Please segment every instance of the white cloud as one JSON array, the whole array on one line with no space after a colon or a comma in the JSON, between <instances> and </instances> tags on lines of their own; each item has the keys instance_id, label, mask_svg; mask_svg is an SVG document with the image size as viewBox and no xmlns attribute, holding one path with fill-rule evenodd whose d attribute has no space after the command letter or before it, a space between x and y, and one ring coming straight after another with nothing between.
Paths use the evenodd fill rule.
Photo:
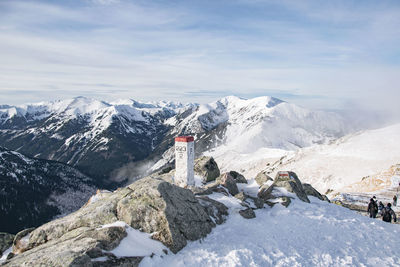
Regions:
<instances>
[{"instance_id":1,"label":"white cloud","mask_svg":"<svg viewBox=\"0 0 400 267\"><path fill-rule=\"evenodd\" d=\"M6 1L0 4L0 84L1 102L10 104L39 100L85 95L105 99L128 97L148 100L166 98L176 100L205 102L227 94L252 96L270 92L306 96L290 99L298 103L317 108L341 108L347 100L378 107L390 102L389 107L395 109L392 103L399 95L398 85L400 81L398 58L389 58L399 47L399 8L362 9L360 14L329 4L323 8L319 5L293 1L276 4L284 14L280 18L264 16L262 12L256 15L246 15L244 8L232 13L212 7L211 14L194 6L159 5L154 2L139 5L129 1L98 1L93 5L90 1L75 7L44 3L35 3L20 1ZM394 62L388 64L387 57ZM226 3L227 8L234 4ZM294 14L300 14L296 20Z\"/></svg>"}]
</instances>

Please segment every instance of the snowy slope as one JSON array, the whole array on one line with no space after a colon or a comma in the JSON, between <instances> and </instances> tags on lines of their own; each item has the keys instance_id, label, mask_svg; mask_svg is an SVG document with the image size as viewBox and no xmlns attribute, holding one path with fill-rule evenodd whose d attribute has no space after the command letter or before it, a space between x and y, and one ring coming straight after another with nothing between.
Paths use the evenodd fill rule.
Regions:
<instances>
[{"instance_id":1,"label":"snowy slope","mask_svg":"<svg viewBox=\"0 0 400 267\"><path fill-rule=\"evenodd\" d=\"M323 143L343 135L348 131L342 118L336 114L324 112L312 111L293 105L272 97L259 97L251 99L246 99L230 96L221 99L213 103L205 105L200 105L197 110L189 116L178 122L172 117L168 123L175 125L175 132L184 132L186 131L197 134L200 139L202 133L206 132L224 123L227 124L223 139L224 143L229 146L230 149L246 153L254 151L261 147L291 150L296 149L318 143Z\"/></svg>"},{"instance_id":2,"label":"snowy slope","mask_svg":"<svg viewBox=\"0 0 400 267\"><path fill-rule=\"evenodd\" d=\"M335 141L330 144L314 146L302 149L285 157L281 160L266 168L272 175L280 170L292 170L302 177L305 182L313 184L319 191L324 192L329 189L340 191L371 191L370 188L356 187L349 187L350 185L361 181L363 177L380 175L379 173L388 169L393 165L400 163L400 124L396 124L385 128L360 132L356 134L351 134Z\"/></svg>"},{"instance_id":3,"label":"snowy slope","mask_svg":"<svg viewBox=\"0 0 400 267\"><path fill-rule=\"evenodd\" d=\"M400 226L362 216L348 209L310 197L311 205L295 199L287 209L280 205L255 211L257 218L246 220L236 213L231 214L227 222L217 227L207 237L202 240L189 243L186 247L175 255L146 257L139 266L379 266L400 266L399 240L393 237L400 235Z\"/></svg>"},{"instance_id":4,"label":"snowy slope","mask_svg":"<svg viewBox=\"0 0 400 267\"><path fill-rule=\"evenodd\" d=\"M242 164L244 158L252 154L258 154L257 159L269 160L278 158L290 151L316 144L326 143L342 136L352 130L339 115L333 113L308 110L272 97L259 97L251 99L244 99L233 96L229 96L212 103L200 105L188 114L187 109L184 116L173 116L165 122L172 126L171 136L182 134L190 134L195 136L197 153L204 152L217 158L222 169L229 168L224 161L233 162L237 164ZM167 162L172 162L173 152L168 150L163 156L162 160L155 165L155 169ZM250 163L254 168L261 168L256 164Z\"/></svg>"}]
</instances>

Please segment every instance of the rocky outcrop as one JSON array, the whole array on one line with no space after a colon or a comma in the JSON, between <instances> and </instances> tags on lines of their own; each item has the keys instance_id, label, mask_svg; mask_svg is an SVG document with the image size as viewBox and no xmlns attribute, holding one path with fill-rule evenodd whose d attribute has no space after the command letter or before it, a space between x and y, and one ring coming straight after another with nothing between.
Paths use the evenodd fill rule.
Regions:
<instances>
[{"instance_id":1,"label":"rocky outcrop","mask_svg":"<svg viewBox=\"0 0 400 267\"><path fill-rule=\"evenodd\" d=\"M240 209L239 214L243 217L247 219L251 219L256 217L255 213L254 212L251 208L246 208L248 209L241 210Z\"/></svg>"},{"instance_id":2,"label":"rocky outcrop","mask_svg":"<svg viewBox=\"0 0 400 267\"><path fill-rule=\"evenodd\" d=\"M18 254L23 252L29 249L28 246L28 242L30 235L30 233L36 228L29 228L24 230L23 230L16 234L16 235L13 241L13 252L14 254Z\"/></svg>"},{"instance_id":3,"label":"rocky outcrop","mask_svg":"<svg viewBox=\"0 0 400 267\"><path fill-rule=\"evenodd\" d=\"M305 191L304 190L302 185L296 174L293 172L278 172L274 181L271 186L263 185L258 193L258 197L269 203L273 202L272 199L281 199L277 201L289 205L290 203L287 198L294 198L296 197L303 201L308 203L310 202Z\"/></svg>"},{"instance_id":4,"label":"rocky outcrop","mask_svg":"<svg viewBox=\"0 0 400 267\"><path fill-rule=\"evenodd\" d=\"M258 173L256 177L255 178L256 181L259 186L263 186L267 181L272 181L274 180L263 171L259 173Z\"/></svg>"},{"instance_id":5,"label":"rocky outcrop","mask_svg":"<svg viewBox=\"0 0 400 267\"><path fill-rule=\"evenodd\" d=\"M152 238L161 242L175 253L184 247L188 240L196 240L206 236L215 225L223 222L227 214L227 208L222 204L206 197L196 197L190 190L178 187L161 179L157 179L148 177L135 182L129 186L110 193L104 194L98 198L92 198L88 204L76 212L64 217L48 223L32 231L27 238L25 233L20 235L26 242L21 251L15 251L17 255L10 260L6 262L6 266L38 265L57 266L92 266L93 260L100 257L106 257L102 264L112 266L112 262L128 262L127 266L136 266L140 261L140 257L117 258L111 252L127 234L125 228L116 226L104 228L101 226L121 221L134 228L147 233L152 233Z\"/></svg>"},{"instance_id":6,"label":"rocky outcrop","mask_svg":"<svg viewBox=\"0 0 400 267\"><path fill-rule=\"evenodd\" d=\"M309 184L305 183L302 184L302 185L305 192L308 196L313 196L323 201L327 201L330 202L327 196L321 194L314 188Z\"/></svg>"},{"instance_id":7,"label":"rocky outcrop","mask_svg":"<svg viewBox=\"0 0 400 267\"><path fill-rule=\"evenodd\" d=\"M217 180L218 183L227 188L230 194L234 196L235 195L239 193L239 191L235 180L232 175L231 176L229 172L221 175Z\"/></svg>"},{"instance_id":8,"label":"rocky outcrop","mask_svg":"<svg viewBox=\"0 0 400 267\"><path fill-rule=\"evenodd\" d=\"M0 257L1 257L3 252L9 248L13 244L14 236L14 235L6 233L0 232Z\"/></svg>"},{"instance_id":9,"label":"rocky outcrop","mask_svg":"<svg viewBox=\"0 0 400 267\"><path fill-rule=\"evenodd\" d=\"M241 174L235 171L231 171L228 173L232 176L236 183L246 183L246 184L248 183L245 177Z\"/></svg>"},{"instance_id":10,"label":"rocky outcrop","mask_svg":"<svg viewBox=\"0 0 400 267\"><path fill-rule=\"evenodd\" d=\"M206 183L215 180L216 178L220 176L220 171L218 166L214 159L211 157L203 156L203 157L196 159L194 169L195 174L199 175L199 176L203 177L203 183Z\"/></svg>"}]
</instances>

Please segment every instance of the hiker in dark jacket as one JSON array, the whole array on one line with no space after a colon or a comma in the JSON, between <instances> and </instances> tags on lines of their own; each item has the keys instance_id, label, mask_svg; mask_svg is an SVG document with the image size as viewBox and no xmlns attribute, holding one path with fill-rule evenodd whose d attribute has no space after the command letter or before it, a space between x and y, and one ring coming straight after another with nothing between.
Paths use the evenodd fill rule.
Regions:
<instances>
[{"instance_id":1,"label":"hiker in dark jacket","mask_svg":"<svg viewBox=\"0 0 400 267\"><path fill-rule=\"evenodd\" d=\"M386 207L382 210L382 220L386 222L391 222L392 218L395 223L397 220L395 212L391 209L391 203L388 203Z\"/></svg>"},{"instance_id":2,"label":"hiker in dark jacket","mask_svg":"<svg viewBox=\"0 0 400 267\"><path fill-rule=\"evenodd\" d=\"M376 215L378 211L378 207L376 203L372 197L370 200L369 206L368 204L368 208L367 212L368 211L370 215L370 218L376 218Z\"/></svg>"},{"instance_id":3,"label":"hiker in dark jacket","mask_svg":"<svg viewBox=\"0 0 400 267\"><path fill-rule=\"evenodd\" d=\"M384 205L383 205L382 201L379 201L378 209L378 213L381 214L383 209L384 209Z\"/></svg>"}]
</instances>

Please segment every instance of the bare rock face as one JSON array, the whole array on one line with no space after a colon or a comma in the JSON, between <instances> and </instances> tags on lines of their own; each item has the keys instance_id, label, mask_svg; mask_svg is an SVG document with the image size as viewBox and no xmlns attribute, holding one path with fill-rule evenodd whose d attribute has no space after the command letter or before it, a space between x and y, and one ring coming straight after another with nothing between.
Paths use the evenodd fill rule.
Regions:
<instances>
[{"instance_id":1,"label":"bare rock face","mask_svg":"<svg viewBox=\"0 0 400 267\"><path fill-rule=\"evenodd\" d=\"M273 181L273 179L262 171L263 172L258 173L256 177L255 178L256 181L259 186L263 186L267 181Z\"/></svg>"},{"instance_id":2,"label":"bare rock face","mask_svg":"<svg viewBox=\"0 0 400 267\"><path fill-rule=\"evenodd\" d=\"M218 177L220 176L220 171L218 166L214 159L211 157L204 156L195 160L194 172L198 175L204 177L203 183L207 183L208 182L213 181Z\"/></svg>"},{"instance_id":3,"label":"bare rock face","mask_svg":"<svg viewBox=\"0 0 400 267\"><path fill-rule=\"evenodd\" d=\"M246 183L246 184L248 183L246 178L241 174L235 171L231 171L228 173L232 176L236 183Z\"/></svg>"},{"instance_id":4,"label":"bare rock face","mask_svg":"<svg viewBox=\"0 0 400 267\"><path fill-rule=\"evenodd\" d=\"M142 257L131 257L119 258L112 254L111 250L118 246L120 242L127 234L125 228L115 226L102 228L102 226L118 221L122 221L134 228L144 232L154 233L152 238L160 241L175 253L184 247L188 240L196 240L206 236L216 224L224 221L227 214L227 208L222 204L207 198L197 199L190 190L178 187L163 180L149 177L137 181L129 186L110 193L105 194L100 198L92 198L89 203L76 212L38 227L27 235L23 233L21 237L24 241L23 249L19 250L13 258L5 262L5 266L95 266L99 264L92 260L101 257L107 257L106 261L101 262L102 266L137 266Z\"/></svg>"},{"instance_id":5,"label":"bare rock face","mask_svg":"<svg viewBox=\"0 0 400 267\"><path fill-rule=\"evenodd\" d=\"M235 180L232 175L231 176L229 172L227 173L225 173L220 176L217 181L223 186L227 188L230 194L234 196L235 195L239 193L239 191Z\"/></svg>"},{"instance_id":6,"label":"bare rock face","mask_svg":"<svg viewBox=\"0 0 400 267\"><path fill-rule=\"evenodd\" d=\"M308 203L310 202L305 191L304 190L302 185L296 174L293 172L278 172L278 173L272 185L267 187L266 185L262 186L257 196L262 199L266 202L272 199L286 197L283 202L281 203L287 203L288 206L290 203L286 198L291 196L289 194L296 196L301 200Z\"/></svg>"},{"instance_id":7,"label":"bare rock face","mask_svg":"<svg viewBox=\"0 0 400 267\"><path fill-rule=\"evenodd\" d=\"M175 253L184 247L188 240L197 240L207 235L215 225L210 218L205 210L200 204L191 191L160 180L145 178L129 186L132 192L129 196L121 200L117 206L117 211L119 218L133 227L142 231L150 233L157 232L153 238L162 242Z\"/></svg>"}]
</instances>

